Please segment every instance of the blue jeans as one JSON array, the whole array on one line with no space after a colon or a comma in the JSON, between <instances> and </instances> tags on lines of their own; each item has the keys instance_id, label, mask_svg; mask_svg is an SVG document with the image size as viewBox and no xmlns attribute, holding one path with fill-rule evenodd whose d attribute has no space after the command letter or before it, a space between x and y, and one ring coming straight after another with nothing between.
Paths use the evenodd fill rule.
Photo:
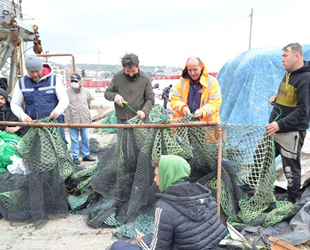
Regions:
<instances>
[{"instance_id":1,"label":"blue jeans","mask_svg":"<svg viewBox=\"0 0 310 250\"><path fill-rule=\"evenodd\" d=\"M81 135L82 145L82 158L84 158L90 154L89 145L89 136L88 138L89 132L89 128L68 128L69 136L70 134L71 145L71 149L72 157L75 158L79 158L79 134Z\"/></svg>"},{"instance_id":2,"label":"blue jeans","mask_svg":"<svg viewBox=\"0 0 310 250\"><path fill-rule=\"evenodd\" d=\"M139 246L131 244L126 242L121 241L117 241L115 242L114 242L111 248L111 250L120 250L124 249L133 250L141 250L141 248Z\"/></svg>"},{"instance_id":3,"label":"blue jeans","mask_svg":"<svg viewBox=\"0 0 310 250\"><path fill-rule=\"evenodd\" d=\"M64 128L62 127L60 127L60 130L61 136L67 148L67 146L68 142L66 141ZM63 115L59 115L58 120L57 118L58 123L64 123L64 117Z\"/></svg>"}]
</instances>

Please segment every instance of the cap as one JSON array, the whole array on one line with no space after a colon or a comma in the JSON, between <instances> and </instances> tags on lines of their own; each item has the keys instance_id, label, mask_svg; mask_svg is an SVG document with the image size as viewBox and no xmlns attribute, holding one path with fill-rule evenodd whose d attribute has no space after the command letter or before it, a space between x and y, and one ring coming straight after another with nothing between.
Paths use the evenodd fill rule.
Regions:
<instances>
[{"instance_id":1,"label":"cap","mask_svg":"<svg viewBox=\"0 0 310 250\"><path fill-rule=\"evenodd\" d=\"M30 55L26 57L25 62L25 66L27 71L39 71L43 69L43 65L40 59L35 55Z\"/></svg>"},{"instance_id":2,"label":"cap","mask_svg":"<svg viewBox=\"0 0 310 250\"><path fill-rule=\"evenodd\" d=\"M6 100L7 102L8 98L8 94L4 89L0 88L0 95L2 95Z\"/></svg>"},{"instance_id":3,"label":"cap","mask_svg":"<svg viewBox=\"0 0 310 250\"><path fill-rule=\"evenodd\" d=\"M71 82L76 81L80 81L81 80L81 76L77 73L73 73L75 74L72 74L70 78Z\"/></svg>"}]
</instances>

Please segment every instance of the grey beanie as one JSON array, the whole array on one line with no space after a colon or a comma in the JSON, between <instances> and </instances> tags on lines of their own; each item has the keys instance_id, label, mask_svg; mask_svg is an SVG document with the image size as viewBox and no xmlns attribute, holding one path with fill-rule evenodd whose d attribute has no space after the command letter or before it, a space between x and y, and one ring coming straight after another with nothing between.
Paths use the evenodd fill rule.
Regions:
<instances>
[{"instance_id":1,"label":"grey beanie","mask_svg":"<svg viewBox=\"0 0 310 250\"><path fill-rule=\"evenodd\" d=\"M25 66L27 71L41 71L43 69L43 65L40 59L35 55L30 55L26 57L25 62Z\"/></svg>"},{"instance_id":2,"label":"grey beanie","mask_svg":"<svg viewBox=\"0 0 310 250\"><path fill-rule=\"evenodd\" d=\"M6 100L7 102L8 100L8 94L4 89L0 88L0 95L2 95Z\"/></svg>"}]
</instances>

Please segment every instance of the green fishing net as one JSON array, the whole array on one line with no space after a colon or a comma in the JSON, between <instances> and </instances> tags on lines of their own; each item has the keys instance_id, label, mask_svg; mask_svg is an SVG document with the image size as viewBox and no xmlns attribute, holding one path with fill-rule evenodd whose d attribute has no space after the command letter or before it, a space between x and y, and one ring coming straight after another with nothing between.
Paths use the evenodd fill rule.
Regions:
<instances>
[{"instance_id":1,"label":"green fishing net","mask_svg":"<svg viewBox=\"0 0 310 250\"><path fill-rule=\"evenodd\" d=\"M61 216L68 213L68 204L65 187L65 179L73 173L74 165L72 159L61 137L60 129L56 127L31 127L23 138L18 143L18 151L23 161L24 171L18 174L14 174L8 173L0 183L0 214L13 224L17 222L33 222L35 227L39 227L45 224L48 219L57 216ZM36 122L53 123L48 117L44 119L40 119Z\"/></svg>"},{"instance_id":2,"label":"green fishing net","mask_svg":"<svg viewBox=\"0 0 310 250\"><path fill-rule=\"evenodd\" d=\"M0 159L1 157L0 166L0 173L4 173L8 171L7 170L6 167L12 163L11 157L15 156L16 157L20 157L17 151L17 145L21 138L21 137L18 136L14 134L7 133L4 131L0 131Z\"/></svg>"},{"instance_id":3,"label":"green fishing net","mask_svg":"<svg viewBox=\"0 0 310 250\"><path fill-rule=\"evenodd\" d=\"M174 154L184 158L191 164L191 172L190 181L198 181L210 189L215 196L217 185L217 176L219 143L214 126L200 127L118 129L117 133L107 146L100 150L98 166L93 173L90 184L91 190L84 208L78 212L87 215L87 221L88 225L95 228L109 226L119 227L118 234L128 237L136 238L136 234L131 225L138 228L142 228L147 225L148 230L152 230L152 221L156 194L159 190L153 181L154 177L154 170L151 164L152 160L159 159L161 155ZM273 139L265 134L264 126L220 124L219 131L223 132L222 155L221 165L222 171L222 177L221 208L229 221L236 224L270 226L280 222L283 218L292 208L292 203L276 200L274 194L275 169ZM198 122L189 117L185 117L173 121L168 117L158 111L158 115L151 117L159 123L177 123ZM139 118L135 117L127 122L133 124L143 123Z\"/></svg>"}]
</instances>

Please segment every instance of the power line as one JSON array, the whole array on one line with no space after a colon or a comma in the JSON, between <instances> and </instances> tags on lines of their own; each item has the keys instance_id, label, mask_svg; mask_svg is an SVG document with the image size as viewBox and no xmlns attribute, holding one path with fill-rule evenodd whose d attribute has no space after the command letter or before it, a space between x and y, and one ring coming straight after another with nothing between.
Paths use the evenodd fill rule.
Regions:
<instances>
[{"instance_id":1,"label":"power line","mask_svg":"<svg viewBox=\"0 0 310 250\"><path fill-rule=\"evenodd\" d=\"M253 15L251 14L245 18L234 25L225 31L228 31L238 25L242 22L246 20L247 19Z\"/></svg>"}]
</instances>

